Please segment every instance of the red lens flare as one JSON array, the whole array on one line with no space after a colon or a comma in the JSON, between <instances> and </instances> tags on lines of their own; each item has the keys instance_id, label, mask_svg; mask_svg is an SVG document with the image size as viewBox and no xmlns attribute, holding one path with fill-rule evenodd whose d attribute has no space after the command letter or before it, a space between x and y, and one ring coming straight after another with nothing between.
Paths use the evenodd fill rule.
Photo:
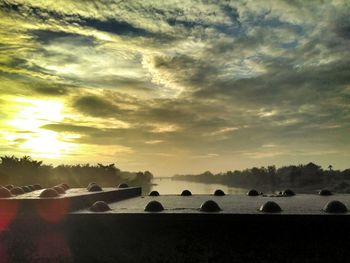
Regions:
<instances>
[{"instance_id":1,"label":"red lens flare","mask_svg":"<svg viewBox=\"0 0 350 263\"><path fill-rule=\"evenodd\" d=\"M16 217L18 205L18 203L14 201L13 202L8 200L0 200L0 233L6 229L7 227Z\"/></svg>"},{"instance_id":2,"label":"red lens flare","mask_svg":"<svg viewBox=\"0 0 350 263\"><path fill-rule=\"evenodd\" d=\"M54 223L58 223L63 221L67 214L69 210L70 205L70 201L66 199L55 199L51 200L47 199L48 200L40 200L37 205L37 211L40 218L47 222Z\"/></svg>"}]
</instances>

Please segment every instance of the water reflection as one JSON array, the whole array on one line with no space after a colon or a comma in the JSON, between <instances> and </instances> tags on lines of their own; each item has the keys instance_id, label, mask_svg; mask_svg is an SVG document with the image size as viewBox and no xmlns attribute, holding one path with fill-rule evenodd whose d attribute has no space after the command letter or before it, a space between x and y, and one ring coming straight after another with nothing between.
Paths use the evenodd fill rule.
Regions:
<instances>
[{"instance_id":1,"label":"water reflection","mask_svg":"<svg viewBox=\"0 0 350 263\"><path fill-rule=\"evenodd\" d=\"M216 189L222 189L225 193L230 194L243 194L247 192L247 189L231 187L225 185L217 184L210 184L195 182L186 181L180 180L176 180L169 178L154 178L151 183L152 184L148 192L148 189L144 189L144 194L148 194L150 191L154 190L158 191L161 195L164 194L180 194L184 189L188 189L194 194L213 194Z\"/></svg>"}]
</instances>

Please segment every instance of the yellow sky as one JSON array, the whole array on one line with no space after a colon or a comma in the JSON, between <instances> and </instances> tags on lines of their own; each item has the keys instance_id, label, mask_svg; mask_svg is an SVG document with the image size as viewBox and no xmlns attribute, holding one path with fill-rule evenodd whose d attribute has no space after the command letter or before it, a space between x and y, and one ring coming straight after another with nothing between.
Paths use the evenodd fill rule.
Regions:
<instances>
[{"instance_id":1,"label":"yellow sky","mask_svg":"<svg viewBox=\"0 0 350 263\"><path fill-rule=\"evenodd\" d=\"M349 2L334 0L326 3L287 1L219 1L208 3L193 1L107 1L90 3L85 1L17 0L0 3L0 155L28 155L49 163L115 163L123 170L150 170L156 175L168 176L177 173L196 173L208 170L217 172L271 164L284 165L314 162L326 167L330 164L339 169L347 168L350 155L349 58L343 54L349 53L350 39Z\"/></svg>"}]
</instances>

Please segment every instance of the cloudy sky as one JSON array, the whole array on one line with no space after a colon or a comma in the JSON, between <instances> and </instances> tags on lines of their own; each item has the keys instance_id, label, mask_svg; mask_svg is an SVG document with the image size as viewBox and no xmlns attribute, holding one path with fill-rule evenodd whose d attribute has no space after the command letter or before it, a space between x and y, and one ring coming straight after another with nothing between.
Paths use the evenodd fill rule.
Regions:
<instances>
[{"instance_id":1,"label":"cloudy sky","mask_svg":"<svg viewBox=\"0 0 350 263\"><path fill-rule=\"evenodd\" d=\"M14 1L0 0L0 154L29 155L53 164L63 163L114 162L124 170L150 170L157 176L167 176L177 173L194 173L209 170L216 172L270 164L297 164L313 161L326 167L330 164L339 169L350 167L350 3L346 0L315 1L168 1L146 1L20 0Z\"/></svg>"}]
</instances>

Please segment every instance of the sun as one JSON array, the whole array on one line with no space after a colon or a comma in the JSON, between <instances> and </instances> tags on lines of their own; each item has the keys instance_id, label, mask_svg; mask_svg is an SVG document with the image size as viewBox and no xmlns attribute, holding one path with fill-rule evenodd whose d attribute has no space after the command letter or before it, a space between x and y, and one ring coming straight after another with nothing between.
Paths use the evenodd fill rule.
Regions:
<instances>
[{"instance_id":1,"label":"sun","mask_svg":"<svg viewBox=\"0 0 350 263\"><path fill-rule=\"evenodd\" d=\"M63 140L64 138L59 133L41 128L44 124L57 123L63 121L64 117L63 113L64 107L64 103L59 100L45 100L22 98L15 98L13 104L15 115L6 123L11 127L13 132L10 137L11 137L13 141L19 141L19 149L26 153L29 153L35 157L52 158L60 158L63 154L67 154L77 147L75 144Z\"/></svg>"},{"instance_id":2,"label":"sun","mask_svg":"<svg viewBox=\"0 0 350 263\"><path fill-rule=\"evenodd\" d=\"M59 101L53 101L37 100L25 98L15 98L13 104L17 113L15 115L12 120L7 123L18 129L31 131L36 130L41 126L50 122L57 122L62 121L63 117L62 112L64 106L63 102Z\"/></svg>"}]
</instances>

